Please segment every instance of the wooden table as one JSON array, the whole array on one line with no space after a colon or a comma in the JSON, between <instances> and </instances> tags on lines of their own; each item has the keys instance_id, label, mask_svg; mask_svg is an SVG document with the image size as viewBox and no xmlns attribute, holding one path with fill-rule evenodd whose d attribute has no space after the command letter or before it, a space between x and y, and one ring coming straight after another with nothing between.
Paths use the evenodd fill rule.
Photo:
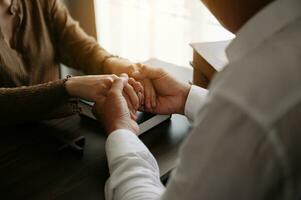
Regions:
<instances>
[{"instance_id":1,"label":"wooden table","mask_svg":"<svg viewBox=\"0 0 301 200\"><path fill-rule=\"evenodd\" d=\"M10 127L1 127L1 138L0 142L1 146L0 157L0 198L3 199L70 199L74 200L81 199L104 199L104 185L109 175L107 165L105 151L105 144L106 136L103 129L99 123L88 118L77 116L72 116L64 119L54 120L47 122ZM179 115L175 115L169 120L164 122L158 126L145 133L141 137L142 141L147 145L158 161L162 174L166 173L170 168L174 167L179 145L186 135L189 129L189 123L185 117ZM80 159L72 152L67 151L57 152L58 142L51 136L54 132L63 134L66 131L70 131L80 133L86 137L86 143L83 157Z\"/></svg>"},{"instance_id":2,"label":"wooden table","mask_svg":"<svg viewBox=\"0 0 301 200\"><path fill-rule=\"evenodd\" d=\"M104 199L104 185L109 175L106 158L105 147L106 135L100 123L89 118L78 116L72 116L66 118L31 124L15 126L0 127L0 199L6 200L19 199L40 199L44 200L51 199L91 200L95 199L99 200ZM160 168L160 173L162 177L175 166L179 146L189 131L190 125L186 117L178 115L173 115L171 119L162 123L156 127L141 135L140 137L153 154L157 160ZM72 151L64 151L58 152L57 149L61 145L53 135L82 135L86 138L84 152L81 158ZM177 78L187 82L192 80L192 69L181 67L155 59L150 59L145 63L152 66L164 68L171 73Z\"/></svg>"}]
</instances>

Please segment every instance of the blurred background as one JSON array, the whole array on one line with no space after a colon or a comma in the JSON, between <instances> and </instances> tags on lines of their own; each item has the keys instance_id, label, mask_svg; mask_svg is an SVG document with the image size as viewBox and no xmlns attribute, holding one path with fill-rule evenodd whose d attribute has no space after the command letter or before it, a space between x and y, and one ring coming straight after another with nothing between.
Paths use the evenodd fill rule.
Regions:
<instances>
[{"instance_id":1,"label":"blurred background","mask_svg":"<svg viewBox=\"0 0 301 200\"><path fill-rule=\"evenodd\" d=\"M192 58L192 50L189 44L194 42L217 41L231 39L235 36L224 29L201 2L200 0L84 0L66 0L64 1L69 8L71 14L75 19L79 20L82 27L91 35L97 38L100 44L112 53L136 61L143 61L153 57L179 65L189 67L189 62Z\"/></svg>"}]
</instances>

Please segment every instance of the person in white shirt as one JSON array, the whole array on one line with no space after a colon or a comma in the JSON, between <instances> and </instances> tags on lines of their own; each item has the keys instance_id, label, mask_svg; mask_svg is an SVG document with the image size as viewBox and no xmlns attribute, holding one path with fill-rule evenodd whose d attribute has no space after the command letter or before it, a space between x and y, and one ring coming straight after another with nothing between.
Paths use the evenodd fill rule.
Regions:
<instances>
[{"instance_id":1,"label":"person in white shirt","mask_svg":"<svg viewBox=\"0 0 301 200\"><path fill-rule=\"evenodd\" d=\"M122 95L123 88L128 78L125 74L115 81L107 95L100 98L95 104L94 111L104 125L109 136L106 143L106 147L110 176L106 184L105 193L107 200L118 200L159 199L163 200L196 199L210 200L221 199L281 199L296 200L301 198L301 122L301 0L246 0L242 1L234 0L203 1L226 28L236 33L236 37L229 46L226 51L230 63L215 76L209 87L209 91L177 81L162 69L156 69L145 66L136 76L137 79L147 77L152 80L157 96L155 109L147 110L157 113L177 113L184 114L193 121L193 129L180 150L178 164L172 174L166 187L161 184L157 162L149 151L136 135L138 127L135 121L131 119L126 102Z\"/></svg>"}]
</instances>

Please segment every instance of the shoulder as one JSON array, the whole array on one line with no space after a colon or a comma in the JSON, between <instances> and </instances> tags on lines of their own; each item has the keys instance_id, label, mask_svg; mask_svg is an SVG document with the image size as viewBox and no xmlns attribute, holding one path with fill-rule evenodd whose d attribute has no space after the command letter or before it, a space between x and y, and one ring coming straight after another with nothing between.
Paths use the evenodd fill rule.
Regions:
<instances>
[{"instance_id":1,"label":"shoulder","mask_svg":"<svg viewBox=\"0 0 301 200\"><path fill-rule=\"evenodd\" d=\"M281 116L283 112L291 106L294 102L301 101L301 69L300 65L301 61L301 42L300 38L301 30L300 21L290 25L280 32L275 34L255 49L250 52L245 56L235 62L230 62L228 66L213 79L210 91L210 95L215 96L220 96L237 105L262 122L267 124L271 124L275 120Z\"/></svg>"}]
</instances>

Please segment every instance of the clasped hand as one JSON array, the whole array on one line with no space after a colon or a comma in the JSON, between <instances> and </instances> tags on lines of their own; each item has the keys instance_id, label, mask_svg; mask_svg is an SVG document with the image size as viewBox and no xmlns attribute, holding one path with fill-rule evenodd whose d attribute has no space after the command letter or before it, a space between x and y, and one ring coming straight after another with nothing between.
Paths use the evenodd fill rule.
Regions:
<instances>
[{"instance_id":1,"label":"clasped hand","mask_svg":"<svg viewBox=\"0 0 301 200\"><path fill-rule=\"evenodd\" d=\"M139 131L139 128L136 122L136 114L137 110L141 107L144 101L144 98L142 94L143 90L140 83L131 78L129 79L128 74L121 74L121 76L115 79L107 93L104 95L100 95L96 100L93 108L93 112L96 117L100 120L105 128L106 132L109 134L118 129L126 129L131 131L137 135ZM128 98L126 93L132 93L136 93L136 97ZM137 101L138 98L138 105L132 102L133 100ZM134 92L134 88L137 88L135 92Z\"/></svg>"},{"instance_id":2,"label":"clasped hand","mask_svg":"<svg viewBox=\"0 0 301 200\"><path fill-rule=\"evenodd\" d=\"M127 129L137 134L139 132L139 128L136 122L136 112L139 110L159 114L174 114L172 113L184 114L185 103L190 89L190 85L179 81L162 69L140 65L137 70L130 75L134 78L130 78L125 74L121 74L120 77L113 75L102 75L71 77L66 83L66 89L71 96L78 97L90 101L95 102L93 109L94 114L103 124L108 134L118 129Z\"/></svg>"},{"instance_id":3,"label":"clasped hand","mask_svg":"<svg viewBox=\"0 0 301 200\"><path fill-rule=\"evenodd\" d=\"M145 97L139 98L140 102L139 107L140 110L158 114L174 114L172 113L184 114L185 103L190 89L190 85L186 83L183 83L177 80L165 71L163 69L144 66L140 66L139 70L131 75L136 79L141 82L144 80L148 80L154 89L155 93L155 99L147 99L150 97ZM115 79L106 95L97 99L93 109L96 116L103 124L108 134L109 134L118 129L127 129L136 134L139 132L139 128L136 122L135 112L137 107L130 108L131 100L124 97L124 91L129 82L134 80L128 78L127 74L122 74L119 78ZM146 102L155 101L155 105L147 106Z\"/></svg>"},{"instance_id":4,"label":"clasped hand","mask_svg":"<svg viewBox=\"0 0 301 200\"><path fill-rule=\"evenodd\" d=\"M88 76L82 76L72 77L66 81L66 88L70 96L74 97L78 97L85 100L97 103L108 95L114 81L120 78L115 75L92 75ZM131 118L135 120L136 118L136 112L141 106L144 102L144 91L143 87L140 82L135 81L133 78L127 78L126 84L124 86L122 91L122 95L126 102ZM114 105L110 105L108 108L110 109L113 108L114 110ZM107 113L115 113L111 110L108 110ZM121 75L124 77L125 75Z\"/></svg>"}]
</instances>

